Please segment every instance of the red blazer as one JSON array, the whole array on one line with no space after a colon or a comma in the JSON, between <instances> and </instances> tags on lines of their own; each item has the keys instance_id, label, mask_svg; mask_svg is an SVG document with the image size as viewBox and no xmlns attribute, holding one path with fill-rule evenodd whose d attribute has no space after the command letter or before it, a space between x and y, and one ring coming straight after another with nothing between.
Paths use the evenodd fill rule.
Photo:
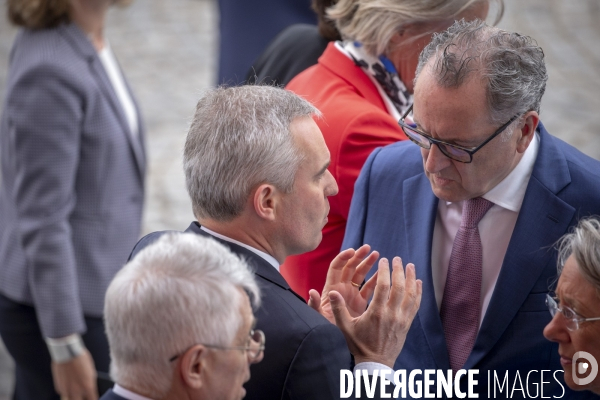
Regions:
<instances>
[{"instance_id":1,"label":"red blazer","mask_svg":"<svg viewBox=\"0 0 600 400\"><path fill-rule=\"evenodd\" d=\"M329 169L339 185L339 195L329 198L331 206L327 225L323 228L323 240L314 251L287 258L280 270L292 288L303 297L308 298L308 289L322 290L330 262L340 252L355 182L363 165L370 154L376 148L407 139L396 120L389 115L385 105L376 87L368 76L350 59L339 51L332 41L319 59L318 64L307 69L295 77L285 88L305 98L322 111L324 118L315 120L323 134L331 155L331 163Z\"/></svg>"}]
</instances>

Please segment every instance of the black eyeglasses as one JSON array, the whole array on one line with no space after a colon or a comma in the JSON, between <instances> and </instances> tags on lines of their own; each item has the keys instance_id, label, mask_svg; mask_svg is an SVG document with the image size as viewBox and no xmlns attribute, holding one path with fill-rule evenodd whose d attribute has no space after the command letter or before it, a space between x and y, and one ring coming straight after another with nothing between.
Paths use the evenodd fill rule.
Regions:
<instances>
[{"instance_id":1,"label":"black eyeglasses","mask_svg":"<svg viewBox=\"0 0 600 400\"><path fill-rule=\"evenodd\" d=\"M464 163L471 163L474 154L494 138L501 133L514 121L520 116L516 115L498 129L482 143L478 146L469 148L446 142L441 140L435 139L416 128L416 124L409 124L405 123L405 118L409 115L413 108L412 104L411 106L401 118L398 122L404 132L410 140L419 146L425 149L430 149L435 143L442 153L450 159Z\"/></svg>"},{"instance_id":2,"label":"black eyeglasses","mask_svg":"<svg viewBox=\"0 0 600 400\"><path fill-rule=\"evenodd\" d=\"M246 352L248 359L249 363L254 363L258 361L262 353L265 349L265 343L266 341L264 333L260 330L251 330L249 334L248 344L245 346L224 346L205 344L201 344L206 347L219 350L241 350ZM189 347L187 350L170 358L169 362L173 361L189 350Z\"/></svg>"}]
</instances>

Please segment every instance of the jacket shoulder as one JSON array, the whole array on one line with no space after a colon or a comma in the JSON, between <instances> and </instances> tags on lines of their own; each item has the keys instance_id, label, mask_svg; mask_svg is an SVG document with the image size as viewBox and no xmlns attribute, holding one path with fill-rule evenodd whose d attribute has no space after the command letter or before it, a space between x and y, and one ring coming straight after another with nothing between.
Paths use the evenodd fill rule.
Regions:
<instances>
[{"instance_id":1,"label":"jacket shoulder","mask_svg":"<svg viewBox=\"0 0 600 400\"><path fill-rule=\"evenodd\" d=\"M389 176L391 173L396 179L403 180L419 174L423 174L423 161L419 147L410 141L401 141L377 149L370 155L368 163L371 177L384 176Z\"/></svg>"},{"instance_id":2,"label":"jacket shoulder","mask_svg":"<svg viewBox=\"0 0 600 400\"><path fill-rule=\"evenodd\" d=\"M132 250L128 258L128 262L132 260L139 252L145 248L158 240L162 235L169 233L177 232L179 231L168 230L164 231L159 231L148 234L140 239L136 244Z\"/></svg>"},{"instance_id":3,"label":"jacket shoulder","mask_svg":"<svg viewBox=\"0 0 600 400\"><path fill-rule=\"evenodd\" d=\"M563 153L568 164L570 170L576 172L580 172L583 176L596 182L600 182L600 161L593 158L583 153L579 150L563 141L553 136L552 138L557 146Z\"/></svg>"}]
</instances>

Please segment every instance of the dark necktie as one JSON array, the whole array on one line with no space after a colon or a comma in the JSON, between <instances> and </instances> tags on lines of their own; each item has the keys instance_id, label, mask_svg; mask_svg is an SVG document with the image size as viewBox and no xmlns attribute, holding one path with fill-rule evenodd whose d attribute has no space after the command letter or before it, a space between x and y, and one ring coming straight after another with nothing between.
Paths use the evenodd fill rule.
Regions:
<instances>
[{"instance_id":1,"label":"dark necktie","mask_svg":"<svg viewBox=\"0 0 600 400\"><path fill-rule=\"evenodd\" d=\"M455 371L463 367L474 345L478 333L480 317L480 299L482 272L482 248L478 224L485 214L495 204L479 197L464 201L461 223L453 244L441 307L440 313L448 349L451 368Z\"/></svg>"}]
</instances>

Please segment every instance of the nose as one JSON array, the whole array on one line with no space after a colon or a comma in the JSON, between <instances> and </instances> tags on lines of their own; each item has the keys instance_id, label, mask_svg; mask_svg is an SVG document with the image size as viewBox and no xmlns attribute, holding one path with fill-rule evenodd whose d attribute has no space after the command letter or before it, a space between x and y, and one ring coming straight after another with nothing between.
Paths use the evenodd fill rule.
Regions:
<instances>
[{"instance_id":1,"label":"nose","mask_svg":"<svg viewBox=\"0 0 600 400\"><path fill-rule=\"evenodd\" d=\"M557 312L552 319L546 326L543 331L543 334L545 338L553 342L565 343L570 341L570 334L567 328L565 319L561 313Z\"/></svg>"},{"instance_id":2,"label":"nose","mask_svg":"<svg viewBox=\"0 0 600 400\"><path fill-rule=\"evenodd\" d=\"M421 149L422 155L424 162L426 171L430 173L436 173L448 167L452 162L446 155L444 155L436 144L432 144L430 149Z\"/></svg>"},{"instance_id":3,"label":"nose","mask_svg":"<svg viewBox=\"0 0 600 400\"><path fill-rule=\"evenodd\" d=\"M337 183L335 179L328 169L325 173L324 179L326 179L324 192L326 197L338 195L339 189Z\"/></svg>"}]
</instances>

